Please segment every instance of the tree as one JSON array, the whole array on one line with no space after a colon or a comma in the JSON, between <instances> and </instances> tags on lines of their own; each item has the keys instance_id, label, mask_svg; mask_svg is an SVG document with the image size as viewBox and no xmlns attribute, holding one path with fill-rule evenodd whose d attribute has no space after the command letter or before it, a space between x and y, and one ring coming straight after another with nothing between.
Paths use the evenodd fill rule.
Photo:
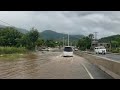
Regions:
<instances>
[{"instance_id":1,"label":"tree","mask_svg":"<svg viewBox=\"0 0 120 90\"><path fill-rule=\"evenodd\" d=\"M119 47L119 42L115 41L111 41L111 44L113 48L115 48Z\"/></svg>"},{"instance_id":2,"label":"tree","mask_svg":"<svg viewBox=\"0 0 120 90\"><path fill-rule=\"evenodd\" d=\"M27 33L24 38L27 45L26 44L27 49L31 49L31 50L35 48L35 43L38 39L39 37L39 33L37 29L32 28L30 31L30 32ZM23 39L23 41L24 41L24 40Z\"/></svg>"},{"instance_id":3,"label":"tree","mask_svg":"<svg viewBox=\"0 0 120 90\"><path fill-rule=\"evenodd\" d=\"M89 34L88 36L90 40L92 46L92 42L94 38L94 34ZM90 45L90 49L93 49L91 47Z\"/></svg>"},{"instance_id":4,"label":"tree","mask_svg":"<svg viewBox=\"0 0 120 90\"><path fill-rule=\"evenodd\" d=\"M37 40L39 36L39 33L37 29L32 28L28 34L28 36L31 42L35 43Z\"/></svg>"},{"instance_id":5,"label":"tree","mask_svg":"<svg viewBox=\"0 0 120 90\"><path fill-rule=\"evenodd\" d=\"M91 45L91 41L89 37L84 37L80 39L79 40L77 46L78 48L79 46L79 49L83 50L90 49Z\"/></svg>"},{"instance_id":6,"label":"tree","mask_svg":"<svg viewBox=\"0 0 120 90\"><path fill-rule=\"evenodd\" d=\"M55 41L51 40L46 40L45 45L48 47L55 47L56 45Z\"/></svg>"},{"instance_id":7,"label":"tree","mask_svg":"<svg viewBox=\"0 0 120 90\"><path fill-rule=\"evenodd\" d=\"M41 46L45 45L45 41L42 39L40 38L39 37L35 43L36 44L34 45Z\"/></svg>"},{"instance_id":8,"label":"tree","mask_svg":"<svg viewBox=\"0 0 120 90\"><path fill-rule=\"evenodd\" d=\"M94 35L93 34L89 34L88 36L92 41L94 37Z\"/></svg>"},{"instance_id":9,"label":"tree","mask_svg":"<svg viewBox=\"0 0 120 90\"><path fill-rule=\"evenodd\" d=\"M2 46L14 46L18 45L18 43L23 34L18 31L14 28L11 27L7 28L9 27L2 29L0 31L0 41L1 39L0 44Z\"/></svg>"}]
</instances>

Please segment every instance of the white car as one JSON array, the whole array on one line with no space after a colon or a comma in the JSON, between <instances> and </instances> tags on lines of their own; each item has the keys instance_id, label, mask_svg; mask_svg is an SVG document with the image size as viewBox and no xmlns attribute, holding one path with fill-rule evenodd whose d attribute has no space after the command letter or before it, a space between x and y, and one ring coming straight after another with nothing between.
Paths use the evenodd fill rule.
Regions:
<instances>
[{"instance_id":1,"label":"white car","mask_svg":"<svg viewBox=\"0 0 120 90\"><path fill-rule=\"evenodd\" d=\"M94 50L96 54L106 54L106 50L105 47L101 46L97 47L96 46Z\"/></svg>"},{"instance_id":2,"label":"white car","mask_svg":"<svg viewBox=\"0 0 120 90\"><path fill-rule=\"evenodd\" d=\"M78 49L76 48L73 50L78 51Z\"/></svg>"},{"instance_id":3,"label":"white car","mask_svg":"<svg viewBox=\"0 0 120 90\"><path fill-rule=\"evenodd\" d=\"M40 49L43 51L47 51L49 49L45 48Z\"/></svg>"},{"instance_id":4,"label":"white car","mask_svg":"<svg viewBox=\"0 0 120 90\"><path fill-rule=\"evenodd\" d=\"M65 46L64 49L63 54L64 58L65 56L69 56L73 57L73 48L70 46Z\"/></svg>"}]
</instances>

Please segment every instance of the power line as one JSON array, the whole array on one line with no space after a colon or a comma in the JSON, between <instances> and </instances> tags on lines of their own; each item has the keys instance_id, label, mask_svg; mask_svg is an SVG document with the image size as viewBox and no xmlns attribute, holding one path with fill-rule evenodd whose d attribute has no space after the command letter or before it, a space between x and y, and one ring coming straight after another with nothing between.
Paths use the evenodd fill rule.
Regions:
<instances>
[{"instance_id":1,"label":"power line","mask_svg":"<svg viewBox=\"0 0 120 90\"><path fill-rule=\"evenodd\" d=\"M12 27L14 27L14 26L2 20L0 20L2 22Z\"/></svg>"}]
</instances>

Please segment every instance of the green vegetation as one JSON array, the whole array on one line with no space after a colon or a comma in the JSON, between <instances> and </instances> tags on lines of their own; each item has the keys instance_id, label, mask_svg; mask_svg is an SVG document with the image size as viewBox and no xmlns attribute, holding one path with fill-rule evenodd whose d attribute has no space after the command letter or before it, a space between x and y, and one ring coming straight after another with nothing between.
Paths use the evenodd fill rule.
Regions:
<instances>
[{"instance_id":1,"label":"green vegetation","mask_svg":"<svg viewBox=\"0 0 120 90\"><path fill-rule=\"evenodd\" d=\"M7 27L5 28L0 28L0 54L10 54L21 53L25 53L29 51L34 51L36 46L40 47L44 46L49 47L54 47L58 46L62 44L61 41L51 40L45 40L41 38L40 34L37 29L33 28L32 27L30 31L26 33L22 33L17 30L15 29L17 28L11 27Z\"/></svg>"},{"instance_id":2,"label":"green vegetation","mask_svg":"<svg viewBox=\"0 0 120 90\"><path fill-rule=\"evenodd\" d=\"M114 53L120 53L120 48L115 48L117 49L112 49L111 52Z\"/></svg>"},{"instance_id":3,"label":"green vegetation","mask_svg":"<svg viewBox=\"0 0 120 90\"><path fill-rule=\"evenodd\" d=\"M29 50L33 50L35 47L35 43L37 40L39 36L39 33L36 29L32 28L28 33L24 34L15 29L16 28L10 27L6 27L8 28L1 28L0 31L0 44L2 52L1 50L0 53L5 53L3 52L7 53L5 52L9 53L8 52L12 53L13 52L18 52L16 51L20 52L23 50L24 53L24 48L28 49ZM20 50L21 48L21 51Z\"/></svg>"},{"instance_id":4,"label":"green vegetation","mask_svg":"<svg viewBox=\"0 0 120 90\"><path fill-rule=\"evenodd\" d=\"M55 47L56 45L55 41L53 40L47 40L45 43L46 46L51 47Z\"/></svg>"},{"instance_id":5,"label":"green vegetation","mask_svg":"<svg viewBox=\"0 0 120 90\"><path fill-rule=\"evenodd\" d=\"M31 32L29 32L24 35L23 36L21 41L22 43L21 42L22 46L23 46L30 50L34 50L35 48L36 41L38 40L39 36L39 32L37 31L38 30L33 28L29 31Z\"/></svg>"},{"instance_id":6,"label":"green vegetation","mask_svg":"<svg viewBox=\"0 0 120 90\"><path fill-rule=\"evenodd\" d=\"M0 47L0 54L7 54L20 53L26 53L27 51L28 50L23 47L17 47L19 48L13 47Z\"/></svg>"},{"instance_id":7,"label":"green vegetation","mask_svg":"<svg viewBox=\"0 0 120 90\"><path fill-rule=\"evenodd\" d=\"M15 60L19 58L24 58L26 54L21 54L15 53L13 54L4 54L0 55L0 60L7 61L15 61L13 60L17 61Z\"/></svg>"},{"instance_id":8,"label":"green vegetation","mask_svg":"<svg viewBox=\"0 0 120 90\"><path fill-rule=\"evenodd\" d=\"M37 41L39 37L39 33L36 29L32 28L29 32L25 33L22 33L17 30L15 29L17 28L11 27L8 27L4 28L0 28L0 60L13 60L18 58L21 57L26 56L24 55L28 54L28 50L30 52L31 50L35 50L36 41ZM39 39L38 43L40 41Z\"/></svg>"},{"instance_id":9,"label":"green vegetation","mask_svg":"<svg viewBox=\"0 0 120 90\"><path fill-rule=\"evenodd\" d=\"M98 40L99 43L110 43L111 47L111 52L116 53L120 53L120 35L112 35L114 36L105 37ZM79 47L80 50L83 50L90 49L91 45L91 41L93 40L94 35L93 34L89 34L89 35L78 40L77 47Z\"/></svg>"},{"instance_id":10,"label":"green vegetation","mask_svg":"<svg viewBox=\"0 0 120 90\"><path fill-rule=\"evenodd\" d=\"M30 51L34 51L36 46L41 47L55 47L59 46L59 47L63 46L63 36L64 38L64 45L67 45L67 34L63 34L59 33L49 30L47 30L41 33L39 33L37 29L33 28L31 28L31 30L25 33L23 33L17 30L17 28L11 27L6 27L4 28L0 28L0 54L9 54L20 53L24 53ZM77 45L77 48L78 46L80 50L84 50L92 48L91 47L91 41L93 40L94 36L93 34L89 34L89 35L85 37L86 36L78 35L70 35L70 45ZM115 36L111 36L99 39L99 43L100 42L110 43L111 45L111 52L120 52L120 35L113 35Z\"/></svg>"},{"instance_id":11,"label":"green vegetation","mask_svg":"<svg viewBox=\"0 0 120 90\"><path fill-rule=\"evenodd\" d=\"M28 30L20 28L14 27L16 30L20 32L25 34L26 32L27 34ZM8 26L0 25L0 28L3 29L8 27L9 28Z\"/></svg>"},{"instance_id":12,"label":"green vegetation","mask_svg":"<svg viewBox=\"0 0 120 90\"><path fill-rule=\"evenodd\" d=\"M59 33L56 32L51 30L46 30L42 32L41 31L41 35L44 40L55 40L59 41L59 40L63 41L63 36L65 40L66 39L67 41L68 35L67 34ZM75 41L80 40L78 39L83 37L83 35L69 35L70 41Z\"/></svg>"},{"instance_id":13,"label":"green vegetation","mask_svg":"<svg viewBox=\"0 0 120 90\"><path fill-rule=\"evenodd\" d=\"M28 59L26 60L37 59L38 57L38 56L32 52L33 53L29 52L27 53L22 54L18 53L8 54L4 54L0 55L0 61L12 61L21 60Z\"/></svg>"},{"instance_id":14,"label":"green vegetation","mask_svg":"<svg viewBox=\"0 0 120 90\"><path fill-rule=\"evenodd\" d=\"M84 37L80 39L79 40L77 44L77 48L78 46L80 50L83 50L90 49L91 45L91 37L90 39L87 35L87 37Z\"/></svg>"},{"instance_id":15,"label":"green vegetation","mask_svg":"<svg viewBox=\"0 0 120 90\"><path fill-rule=\"evenodd\" d=\"M114 36L105 37L100 39L99 42L104 42L112 44L111 45L111 52L116 53L120 53L120 35L112 35Z\"/></svg>"},{"instance_id":16,"label":"green vegetation","mask_svg":"<svg viewBox=\"0 0 120 90\"><path fill-rule=\"evenodd\" d=\"M20 40L23 34L19 32L13 28L9 27L5 28L0 30L0 46L20 46Z\"/></svg>"}]
</instances>

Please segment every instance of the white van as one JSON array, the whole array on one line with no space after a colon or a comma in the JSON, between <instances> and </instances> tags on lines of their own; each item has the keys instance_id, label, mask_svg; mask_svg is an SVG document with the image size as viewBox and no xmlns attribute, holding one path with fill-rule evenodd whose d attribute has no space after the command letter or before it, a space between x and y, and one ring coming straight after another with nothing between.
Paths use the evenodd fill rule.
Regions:
<instances>
[{"instance_id":1,"label":"white van","mask_svg":"<svg viewBox=\"0 0 120 90\"><path fill-rule=\"evenodd\" d=\"M64 58L66 56L72 56L73 58L73 48L70 46L65 46L64 49L63 54Z\"/></svg>"},{"instance_id":2,"label":"white van","mask_svg":"<svg viewBox=\"0 0 120 90\"><path fill-rule=\"evenodd\" d=\"M106 54L106 50L104 46L98 46L100 47L95 47L94 51L95 51L96 54Z\"/></svg>"}]
</instances>

